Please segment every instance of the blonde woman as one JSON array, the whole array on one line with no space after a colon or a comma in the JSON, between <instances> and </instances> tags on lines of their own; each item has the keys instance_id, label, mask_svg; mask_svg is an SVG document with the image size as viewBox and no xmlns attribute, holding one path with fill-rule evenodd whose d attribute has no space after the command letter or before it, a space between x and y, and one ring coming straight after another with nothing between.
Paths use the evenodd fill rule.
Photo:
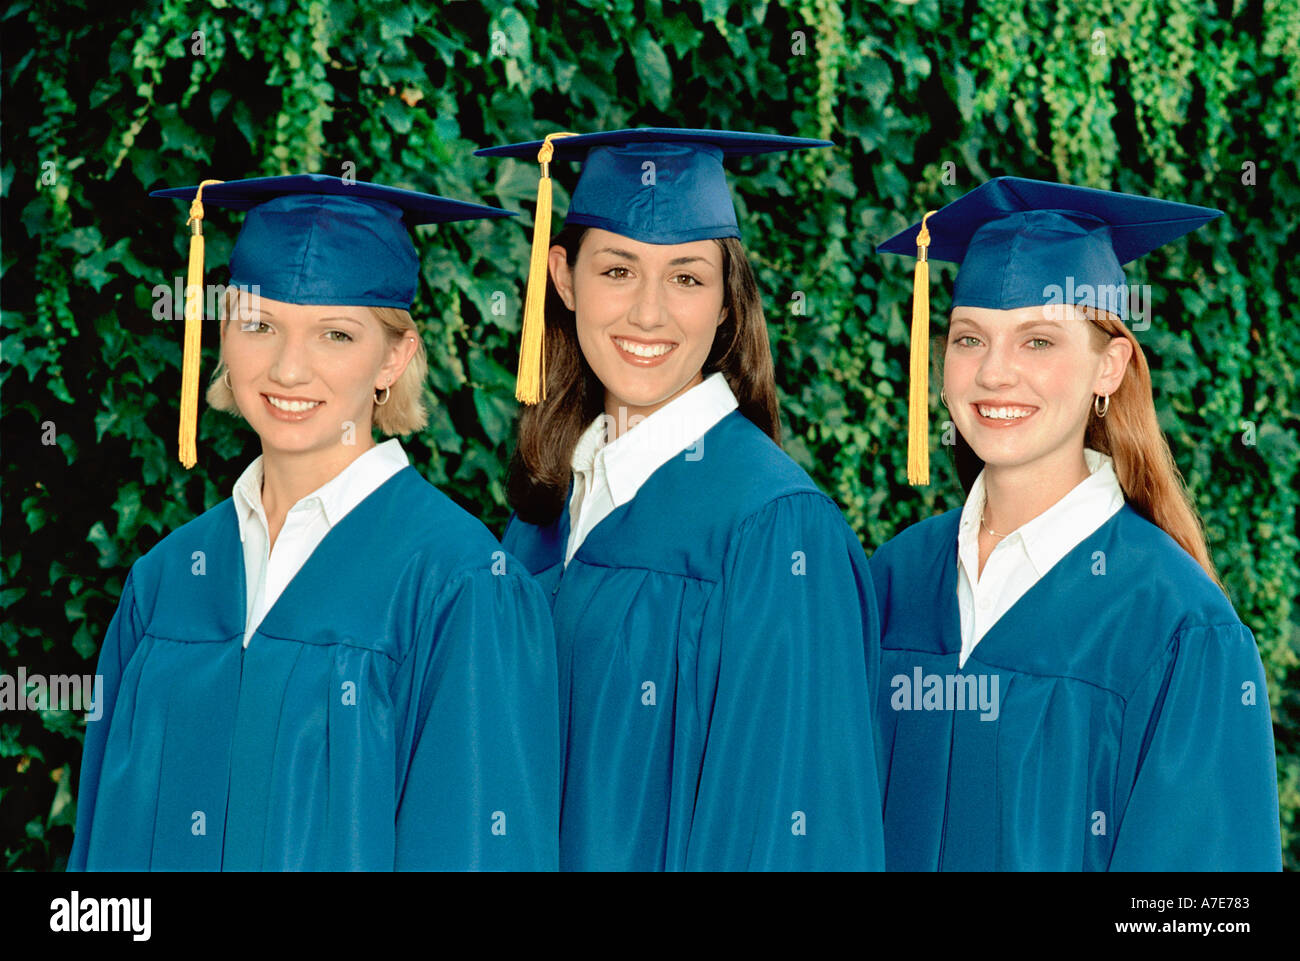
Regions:
<instances>
[{"instance_id":1,"label":"blonde woman","mask_svg":"<svg viewBox=\"0 0 1300 961\"><path fill-rule=\"evenodd\" d=\"M395 437L376 445L371 428L393 436L423 427L424 350L407 309L415 296L419 264L407 225L502 215L502 211L387 187L304 174L203 186L201 203L249 210L231 258L233 277L221 323L221 360L208 394L210 404L246 419L262 448L226 500L168 537L134 564L100 654L104 715L88 725L72 869L233 870L554 869L557 860L558 744L554 642L545 596L481 524L420 477ZM196 199L192 188L159 194Z\"/></svg>"},{"instance_id":2,"label":"blonde woman","mask_svg":"<svg viewBox=\"0 0 1300 961\"><path fill-rule=\"evenodd\" d=\"M916 524L881 547L870 562L882 616L881 753L887 868L897 870L1275 870L1280 868L1278 800L1268 699L1257 645L1219 585L1198 519L1158 425L1144 352L1124 323L1131 294L1121 265L1217 217L1218 211L1143 197L1015 178L999 177L882 245L880 250L960 263L946 336L942 395L956 432L958 467L969 493L964 507Z\"/></svg>"}]
</instances>

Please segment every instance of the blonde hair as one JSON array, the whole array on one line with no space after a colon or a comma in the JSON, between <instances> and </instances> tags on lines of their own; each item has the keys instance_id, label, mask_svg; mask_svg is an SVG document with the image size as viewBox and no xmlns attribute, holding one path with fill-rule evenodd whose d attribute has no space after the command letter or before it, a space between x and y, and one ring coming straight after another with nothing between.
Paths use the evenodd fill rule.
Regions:
<instances>
[{"instance_id":1,"label":"blonde hair","mask_svg":"<svg viewBox=\"0 0 1300 961\"><path fill-rule=\"evenodd\" d=\"M409 334L415 338L416 350L405 370L390 387L387 404L373 406L372 425L386 436L405 435L421 431L427 425L428 413L423 401L423 392L427 371L426 349L409 312L405 309L384 307L368 307L391 341L396 344ZM212 408L242 417L232 392L225 382L226 366L222 358L216 367L206 393L207 402ZM231 294L238 295L238 288L230 287L221 301L221 322L223 327L235 313L230 302Z\"/></svg>"}]
</instances>

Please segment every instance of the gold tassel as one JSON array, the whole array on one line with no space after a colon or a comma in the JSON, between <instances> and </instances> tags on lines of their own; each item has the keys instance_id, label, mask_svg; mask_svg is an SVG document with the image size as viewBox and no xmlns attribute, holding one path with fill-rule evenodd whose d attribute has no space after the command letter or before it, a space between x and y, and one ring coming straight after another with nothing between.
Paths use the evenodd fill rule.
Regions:
<instances>
[{"instance_id":1,"label":"gold tassel","mask_svg":"<svg viewBox=\"0 0 1300 961\"><path fill-rule=\"evenodd\" d=\"M910 357L908 441L908 482L913 486L929 484L928 386L929 360L929 277L927 249L931 240L926 222L933 212L927 212L923 218L917 240L917 261L914 277L913 306Z\"/></svg>"},{"instance_id":2,"label":"gold tassel","mask_svg":"<svg viewBox=\"0 0 1300 961\"><path fill-rule=\"evenodd\" d=\"M201 328L204 300L202 280L204 264L204 241L201 225L204 214L201 198L203 187L224 182L217 180L204 180L200 184L190 208L187 224L191 231L188 259L184 312L185 320L179 432L179 460L186 469L192 468L197 461L196 440L199 369L201 356Z\"/></svg>"},{"instance_id":3,"label":"gold tassel","mask_svg":"<svg viewBox=\"0 0 1300 961\"><path fill-rule=\"evenodd\" d=\"M546 136L538 154L538 161L541 166L521 337L520 357L517 375L516 397L521 403L533 405L545 398L544 334L545 324L544 312L552 205L552 184L549 167L554 151L552 139L575 135L567 132L556 132Z\"/></svg>"}]
</instances>

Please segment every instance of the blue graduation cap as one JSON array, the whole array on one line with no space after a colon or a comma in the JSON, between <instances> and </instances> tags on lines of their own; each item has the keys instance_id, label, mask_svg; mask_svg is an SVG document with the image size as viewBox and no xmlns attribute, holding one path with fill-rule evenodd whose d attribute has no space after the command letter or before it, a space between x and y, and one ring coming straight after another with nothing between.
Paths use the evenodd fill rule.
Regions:
<instances>
[{"instance_id":1,"label":"blue graduation cap","mask_svg":"<svg viewBox=\"0 0 1300 961\"><path fill-rule=\"evenodd\" d=\"M1107 310L1126 320L1129 297L1123 265L1221 216L1219 210L1137 195L1015 177L998 176L877 246L877 252L916 255L910 364L908 477L911 484L928 484L928 259L960 263L951 305L1007 309L1067 302Z\"/></svg>"},{"instance_id":2,"label":"blue graduation cap","mask_svg":"<svg viewBox=\"0 0 1300 961\"><path fill-rule=\"evenodd\" d=\"M191 232L185 310L185 345L182 378L180 460L188 469L196 462L195 437L201 331L204 203L247 213L231 256L232 286L253 290L271 299L298 304L409 308L415 297L420 263L409 232L410 225L513 216L511 211L398 188L318 174L301 174L228 181L205 180L197 186L153 191L150 196L188 200Z\"/></svg>"},{"instance_id":3,"label":"blue graduation cap","mask_svg":"<svg viewBox=\"0 0 1300 961\"><path fill-rule=\"evenodd\" d=\"M479 149L475 155L535 159L541 166L516 395L524 403L536 403L545 390L542 362L543 311L547 254L550 244L551 188L549 165L552 159L584 161L565 222L604 229L645 243L668 244L741 236L723 165L725 158L832 145L829 141L747 132L648 127L587 134L554 133L541 140Z\"/></svg>"},{"instance_id":4,"label":"blue graduation cap","mask_svg":"<svg viewBox=\"0 0 1300 961\"><path fill-rule=\"evenodd\" d=\"M261 295L288 303L409 308L415 298L419 261L409 230L410 225L515 216L511 211L388 186L317 174L300 174L221 182L205 181L205 186L157 190L150 196L188 200L247 213L231 256L232 286L258 285Z\"/></svg>"}]
</instances>

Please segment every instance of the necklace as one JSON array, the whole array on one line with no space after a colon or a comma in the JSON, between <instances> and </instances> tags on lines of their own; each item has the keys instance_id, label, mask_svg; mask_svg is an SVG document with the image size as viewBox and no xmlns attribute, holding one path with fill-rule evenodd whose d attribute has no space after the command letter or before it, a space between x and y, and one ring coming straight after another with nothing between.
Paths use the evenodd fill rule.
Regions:
<instances>
[{"instance_id":1,"label":"necklace","mask_svg":"<svg viewBox=\"0 0 1300 961\"><path fill-rule=\"evenodd\" d=\"M1008 535L1003 534L999 534L995 532L984 523L983 509L981 512L981 516L980 521L985 530L992 536L996 538L1002 538Z\"/></svg>"}]
</instances>

